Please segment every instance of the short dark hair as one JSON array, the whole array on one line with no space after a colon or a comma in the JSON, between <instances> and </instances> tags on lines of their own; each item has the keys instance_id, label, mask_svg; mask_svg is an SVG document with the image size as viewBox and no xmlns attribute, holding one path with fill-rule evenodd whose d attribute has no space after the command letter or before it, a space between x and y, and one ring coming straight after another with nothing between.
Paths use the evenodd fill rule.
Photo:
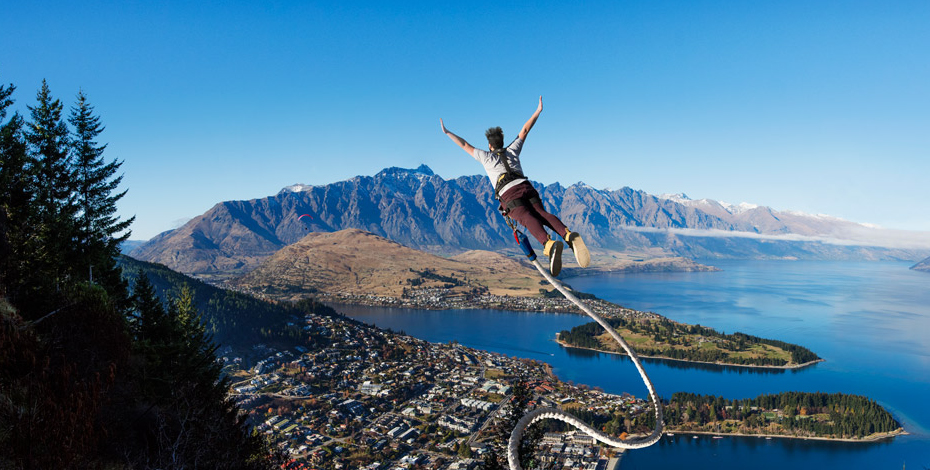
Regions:
<instances>
[{"instance_id":1,"label":"short dark hair","mask_svg":"<svg viewBox=\"0 0 930 470\"><path fill-rule=\"evenodd\" d=\"M504 137L503 133L502 128L498 126L499 127L493 127L488 129L485 134L488 140L490 146L496 149L502 149L504 146Z\"/></svg>"}]
</instances>

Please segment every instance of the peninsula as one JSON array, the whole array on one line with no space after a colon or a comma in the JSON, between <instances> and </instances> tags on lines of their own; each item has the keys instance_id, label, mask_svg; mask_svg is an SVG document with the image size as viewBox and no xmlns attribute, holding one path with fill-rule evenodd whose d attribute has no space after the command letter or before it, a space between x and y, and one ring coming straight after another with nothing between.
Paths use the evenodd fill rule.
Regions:
<instances>
[{"instance_id":1,"label":"peninsula","mask_svg":"<svg viewBox=\"0 0 930 470\"><path fill-rule=\"evenodd\" d=\"M317 300L330 304L346 304L423 309L494 309L499 310L583 314L579 309L540 278L537 272L522 260L486 251L472 251L450 258L424 253L360 230L345 230L340 232L312 234L276 253L251 272L228 283L234 289L277 301L294 301L313 295ZM801 346L737 333L726 335L706 327L675 322L655 313L628 309L585 293L575 292L594 312L610 321L641 356L728 365L787 368L802 367L821 360L816 354ZM609 352L617 351L611 339L595 324L591 323L558 335L563 345ZM403 268L391 260L405 259Z\"/></svg>"},{"instance_id":2,"label":"peninsula","mask_svg":"<svg viewBox=\"0 0 930 470\"><path fill-rule=\"evenodd\" d=\"M633 346L639 356L646 357L736 366L783 368L800 368L822 361L816 354L804 347L780 341L762 338L742 333L725 334L704 326L679 323L660 316L651 317L647 316L632 317L614 316L606 321ZM619 353L624 352L597 323L592 322L559 332L556 340L564 346L595 350L600 352Z\"/></svg>"}]
</instances>

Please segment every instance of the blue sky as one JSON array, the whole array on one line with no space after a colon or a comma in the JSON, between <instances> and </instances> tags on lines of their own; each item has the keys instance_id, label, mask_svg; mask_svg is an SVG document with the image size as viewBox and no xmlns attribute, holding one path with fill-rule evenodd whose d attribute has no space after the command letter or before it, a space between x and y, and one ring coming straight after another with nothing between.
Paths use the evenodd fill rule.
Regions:
<instances>
[{"instance_id":1,"label":"blue sky","mask_svg":"<svg viewBox=\"0 0 930 470\"><path fill-rule=\"evenodd\" d=\"M276 2L198 1L53 2L36 0L6 4L0 23L0 83L17 85L16 107L25 114L44 78L54 94L70 107L78 90L84 90L106 127L107 157L122 159L128 193L119 206L123 216L136 215L132 239L146 239L223 201L265 197L293 183L325 184L395 166L412 168L425 163L444 178L481 173L483 169L440 132L438 120L476 146L484 146L483 129L500 124L508 141L535 109L537 97L543 95L544 110L523 151L523 168L534 181L567 185L582 181L599 188L631 187L655 194L684 192L691 197L767 205L776 209L821 213L895 229L930 230L926 185L930 165L930 1L791 1L779 2L653 1L553 2Z\"/></svg>"}]
</instances>

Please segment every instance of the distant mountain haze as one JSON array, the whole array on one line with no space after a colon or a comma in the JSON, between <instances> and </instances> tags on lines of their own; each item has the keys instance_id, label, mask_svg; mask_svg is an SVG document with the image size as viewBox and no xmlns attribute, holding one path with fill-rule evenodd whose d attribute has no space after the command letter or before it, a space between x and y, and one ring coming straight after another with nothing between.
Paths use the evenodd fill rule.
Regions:
<instances>
[{"instance_id":1,"label":"distant mountain haze","mask_svg":"<svg viewBox=\"0 0 930 470\"><path fill-rule=\"evenodd\" d=\"M129 253L137 259L160 263L181 272L203 276L244 274L281 249L315 232L334 232L346 229L359 229L415 249L447 257L475 249L517 254L512 234L501 215L486 176L474 175L445 180L424 165L416 169L388 168L373 176L359 176L343 181L319 186L295 185L284 188L276 195L245 201L224 201L177 229L164 232ZM918 260L930 254L930 241L925 246L875 242L890 232L831 217L776 211L763 206L731 205L710 200L691 200L682 195L656 196L626 187L616 190L598 190L580 182L565 188L557 183L546 186L534 182L548 210L558 215L569 228L582 234L597 260L599 252L626 253L645 258L677 256L691 258L826 259L869 259Z\"/></svg>"}]
</instances>

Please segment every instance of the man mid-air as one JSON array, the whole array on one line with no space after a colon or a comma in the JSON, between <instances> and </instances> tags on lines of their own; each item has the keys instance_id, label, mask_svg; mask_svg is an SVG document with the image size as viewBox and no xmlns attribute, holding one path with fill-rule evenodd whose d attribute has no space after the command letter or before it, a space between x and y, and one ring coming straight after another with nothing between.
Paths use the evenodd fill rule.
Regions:
<instances>
[{"instance_id":1,"label":"man mid-air","mask_svg":"<svg viewBox=\"0 0 930 470\"><path fill-rule=\"evenodd\" d=\"M476 148L457 135L446 129L440 118L442 131L454 142L483 165L495 190L495 195L499 199L503 214L512 218L528 229L533 236L544 246L544 254L550 258L549 267L552 275L557 276L561 269L562 241L553 240L544 227L548 227L564 238L573 252L580 267L587 267L590 262L590 255L579 233L569 231L559 218L545 210L538 193L523 173L519 158L524 141L541 113L543 106L540 96L538 107L531 117L524 125L517 138L507 147L503 146L504 138L501 127L490 127L486 132L488 143L488 151Z\"/></svg>"}]
</instances>

